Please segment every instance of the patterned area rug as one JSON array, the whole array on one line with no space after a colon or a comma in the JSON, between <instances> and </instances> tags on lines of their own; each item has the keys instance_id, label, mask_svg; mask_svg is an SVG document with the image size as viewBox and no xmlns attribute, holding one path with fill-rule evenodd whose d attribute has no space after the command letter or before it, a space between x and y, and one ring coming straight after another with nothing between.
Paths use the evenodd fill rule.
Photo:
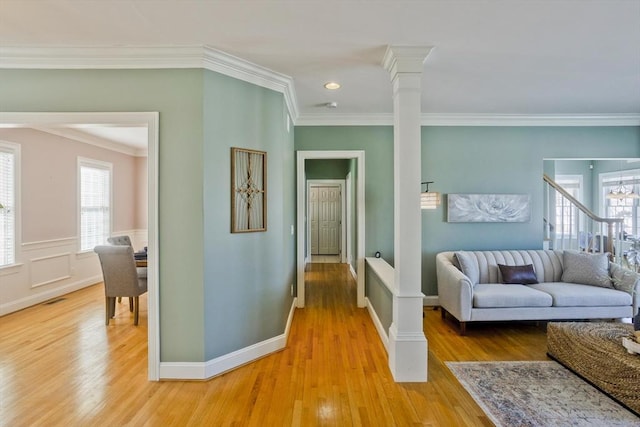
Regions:
<instances>
[{"instance_id":1,"label":"patterned area rug","mask_svg":"<svg viewBox=\"0 0 640 427\"><path fill-rule=\"evenodd\" d=\"M444 362L487 415L498 427L527 426L631 426L640 427L640 419L604 394L556 362L550 361L538 362Z\"/></svg>"}]
</instances>

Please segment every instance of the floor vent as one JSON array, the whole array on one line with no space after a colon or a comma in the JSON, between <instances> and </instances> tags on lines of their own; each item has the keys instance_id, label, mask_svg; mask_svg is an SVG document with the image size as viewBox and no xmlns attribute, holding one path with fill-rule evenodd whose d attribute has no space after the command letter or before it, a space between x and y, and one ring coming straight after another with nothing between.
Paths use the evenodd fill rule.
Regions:
<instances>
[{"instance_id":1,"label":"floor vent","mask_svg":"<svg viewBox=\"0 0 640 427\"><path fill-rule=\"evenodd\" d=\"M66 300L66 298L62 297L60 298L58 298L47 301L42 304L43 305L50 305Z\"/></svg>"}]
</instances>

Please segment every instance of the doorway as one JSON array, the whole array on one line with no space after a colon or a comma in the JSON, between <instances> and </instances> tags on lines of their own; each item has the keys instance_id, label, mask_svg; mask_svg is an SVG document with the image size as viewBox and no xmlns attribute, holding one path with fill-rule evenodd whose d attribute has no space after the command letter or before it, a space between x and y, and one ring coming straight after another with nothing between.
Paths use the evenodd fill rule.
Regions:
<instances>
[{"instance_id":1,"label":"doorway","mask_svg":"<svg viewBox=\"0 0 640 427\"><path fill-rule=\"evenodd\" d=\"M307 251L308 257L306 262L326 262L343 263L347 262L346 243L350 235L350 218L346 217L346 206L350 203L346 199L345 180L316 179L307 181L307 210L309 221L307 228Z\"/></svg>"},{"instance_id":2,"label":"doorway","mask_svg":"<svg viewBox=\"0 0 640 427\"><path fill-rule=\"evenodd\" d=\"M307 175L305 165L307 159L346 159L355 161L355 176L349 178L354 180L355 194L355 225L354 229L355 235L355 273L357 280L357 307L365 307L364 277L365 265L365 151L297 151L297 160L296 184L297 190L297 241L296 258L297 282L296 305L299 309L305 306L305 284L304 276L305 268L310 252L309 225L307 207ZM341 209L345 207L344 202ZM343 249L343 254L347 251Z\"/></svg>"},{"instance_id":3,"label":"doorway","mask_svg":"<svg viewBox=\"0 0 640 427\"><path fill-rule=\"evenodd\" d=\"M71 112L43 112L21 113L2 112L0 116L0 127L41 127L75 125L79 126L94 125L110 126L114 125L147 126L147 135L148 159L147 163L148 209L147 213L148 249L148 379L154 381L159 380L160 352L159 341L160 332L159 327L158 250L158 138L159 115L157 112L111 112L107 113Z\"/></svg>"}]
</instances>

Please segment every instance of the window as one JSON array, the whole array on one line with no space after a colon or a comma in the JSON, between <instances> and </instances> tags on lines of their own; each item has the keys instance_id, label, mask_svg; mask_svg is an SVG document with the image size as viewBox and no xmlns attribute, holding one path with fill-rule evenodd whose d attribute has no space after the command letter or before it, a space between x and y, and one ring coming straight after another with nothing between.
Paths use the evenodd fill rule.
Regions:
<instances>
[{"instance_id":1,"label":"window","mask_svg":"<svg viewBox=\"0 0 640 427\"><path fill-rule=\"evenodd\" d=\"M111 232L111 180L112 164L92 160L79 158L79 211L80 251L91 251L97 245L105 244Z\"/></svg>"},{"instance_id":2,"label":"window","mask_svg":"<svg viewBox=\"0 0 640 427\"><path fill-rule=\"evenodd\" d=\"M17 232L17 210L18 206L17 199L18 192L19 162L20 145L0 141L0 267L15 264L16 260Z\"/></svg>"},{"instance_id":3,"label":"window","mask_svg":"<svg viewBox=\"0 0 640 427\"><path fill-rule=\"evenodd\" d=\"M628 170L620 172L601 174L601 188L604 212L604 216L608 218L624 218L623 230L627 235L638 236L640 233L640 210L638 209L639 199L630 197L614 198L608 198L607 194L611 192L633 192L639 195L640 187L640 170Z\"/></svg>"},{"instance_id":4,"label":"window","mask_svg":"<svg viewBox=\"0 0 640 427\"><path fill-rule=\"evenodd\" d=\"M572 205L565 197L556 192L556 230L557 234L563 234L567 236L573 235L577 235L577 223L575 218L576 212ZM572 196L580 202L582 199L582 175L556 175L556 182Z\"/></svg>"}]
</instances>

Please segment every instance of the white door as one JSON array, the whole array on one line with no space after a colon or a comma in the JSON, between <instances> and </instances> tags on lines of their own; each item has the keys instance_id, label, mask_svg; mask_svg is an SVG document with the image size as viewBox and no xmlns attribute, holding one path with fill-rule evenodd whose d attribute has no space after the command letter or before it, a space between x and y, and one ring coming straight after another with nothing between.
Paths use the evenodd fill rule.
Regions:
<instances>
[{"instance_id":1,"label":"white door","mask_svg":"<svg viewBox=\"0 0 640 427\"><path fill-rule=\"evenodd\" d=\"M318 230L317 235L317 245L313 241L314 232L312 219L312 254L331 255L336 255L340 254L341 240L341 195L339 186L324 186L322 187L314 187L317 191L317 226ZM317 246L317 252L313 250Z\"/></svg>"},{"instance_id":2,"label":"white door","mask_svg":"<svg viewBox=\"0 0 640 427\"><path fill-rule=\"evenodd\" d=\"M318 247L319 240L318 237L318 199L319 187L311 187L309 190L309 210L311 245L311 254L315 255L319 254Z\"/></svg>"}]
</instances>

